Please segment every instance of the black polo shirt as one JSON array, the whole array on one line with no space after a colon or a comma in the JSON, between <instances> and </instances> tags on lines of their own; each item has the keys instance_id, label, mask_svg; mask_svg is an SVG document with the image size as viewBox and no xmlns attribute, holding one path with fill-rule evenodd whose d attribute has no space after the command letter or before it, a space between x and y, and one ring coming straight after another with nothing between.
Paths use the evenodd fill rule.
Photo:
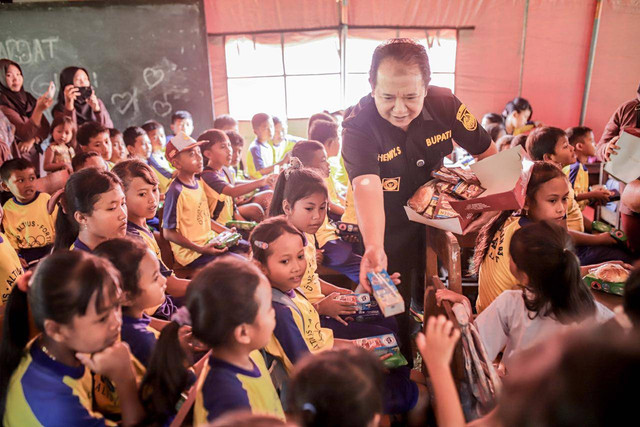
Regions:
<instances>
[{"instance_id":1,"label":"black polo shirt","mask_svg":"<svg viewBox=\"0 0 640 427\"><path fill-rule=\"evenodd\" d=\"M362 98L343 123L343 144L342 153L350 181L361 175L378 175L382 182L386 220L385 245L387 252L401 248L414 233L423 231L419 224L409 221L403 208L417 189L431 178L431 172L442 165L444 157L453 151L453 141L473 155L481 154L489 148L491 139L466 107L449 89L430 86L420 115L411 122L406 132L390 123L379 115L371 95Z\"/></svg>"}]
</instances>

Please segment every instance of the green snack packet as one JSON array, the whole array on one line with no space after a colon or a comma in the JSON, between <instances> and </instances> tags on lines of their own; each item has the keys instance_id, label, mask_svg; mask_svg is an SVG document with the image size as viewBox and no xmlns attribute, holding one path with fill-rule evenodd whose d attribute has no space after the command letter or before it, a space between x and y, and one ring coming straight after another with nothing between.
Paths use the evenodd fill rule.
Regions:
<instances>
[{"instance_id":1,"label":"green snack packet","mask_svg":"<svg viewBox=\"0 0 640 427\"><path fill-rule=\"evenodd\" d=\"M374 352L379 357L388 356L381 361L385 367L391 369L406 365L408 364L407 360L401 353L395 337L393 334L387 334L371 337L358 339L354 340L356 345Z\"/></svg>"},{"instance_id":2,"label":"green snack packet","mask_svg":"<svg viewBox=\"0 0 640 427\"><path fill-rule=\"evenodd\" d=\"M609 232L611 231L612 227L605 223L600 221L593 221L592 224L592 230L602 233Z\"/></svg>"},{"instance_id":3,"label":"green snack packet","mask_svg":"<svg viewBox=\"0 0 640 427\"><path fill-rule=\"evenodd\" d=\"M595 275L591 273L583 277L584 282L592 289L600 291L607 293L623 296L624 294L625 282L609 282L598 279Z\"/></svg>"},{"instance_id":4,"label":"green snack packet","mask_svg":"<svg viewBox=\"0 0 640 427\"><path fill-rule=\"evenodd\" d=\"M612 228L609 232L609 233L614 239L620 243L626 243L627 239L627 238L626 234L622 231L621 230Z\"/></svg>"}]
</instances>

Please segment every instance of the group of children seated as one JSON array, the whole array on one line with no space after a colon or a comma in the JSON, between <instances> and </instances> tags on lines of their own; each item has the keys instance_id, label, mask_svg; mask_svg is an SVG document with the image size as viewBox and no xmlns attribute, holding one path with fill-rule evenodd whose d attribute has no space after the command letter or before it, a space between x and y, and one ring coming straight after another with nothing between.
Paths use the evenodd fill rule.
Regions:
<instances>
[{"instance_id":1,"label":"group of children seated","mask_svg":"<svg viewBox=\"0 0 640 427\"><path fill-rule=\"evenodd\" d=\"M385 369L374 353L354 345L357 339L397 334L396 318L377 315L356 319L356 304L349 299L359 279L361 246L351 188L340 156L340 123L327 112L310 117L307 141L289 136L282 120L260 112L250 121L257 138L247 146L231 116L218 116L213 127L194 139L191 115L183 111L173 114L169 139L160 123L152 121L120 131L89 121L78 128L64 117L54 121L42 168L49 173L64 170L71 173L62 190L51 195L37 190L37 166L17 157L0 166L3 189L12 194L3 206L0 257L4 319L0 357L0 411L4 425L169 425L190 392L196 390L192 424L241 425L342 425L347 426L424 425L431 402L440 425L463 425L464 417L448 366L459 335L451 323L432 316L416 341L431 381L410 363ZM527 350L581 323L612 321L614 314L595 301L581 279L586 271L608 260L628 266L636 258L608 234L586 234L581 208L590 201L603 202L610 194L602 190L588 191L582 164L593 152L593 134L586 128L561 129L534 125L525 134L524 148L534 162L522 212L502 211L479 233L474 262L479 284L475 324L490 361L499 357L508 377L516 378ZM506 394L491 419L511 425L526 419L528 393ZM636 298L640 280L636 271L627 283L624 314L634 329L640 323ZM340 287L318 277L321 264L351 279L353 288ZM440 289L436 300L463 304L472 315L472 305L463 295ZM539 411L535 424L554 424L553 415ZM565 357L574 356L579 346L566 344ZM239 232L242 236L230 243L219 239ZM549 363L545 372L560 375L556 364ZM161 241L169 241L170 254L161 252ZM511 133L525 125L507 122ZM638 346L628 358L638 363ZM629 373L637 378L637 364Z\"/></svg>"}]
</instances>

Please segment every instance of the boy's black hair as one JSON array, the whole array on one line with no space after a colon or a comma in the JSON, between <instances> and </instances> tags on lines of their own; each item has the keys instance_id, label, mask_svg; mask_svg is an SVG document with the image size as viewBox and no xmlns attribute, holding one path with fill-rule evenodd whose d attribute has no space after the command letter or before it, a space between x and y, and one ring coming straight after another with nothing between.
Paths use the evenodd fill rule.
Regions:
<instances>
[{"instance_id":1,"label":"boy's black hair","mask_svg":"<svg viewBox=\"0 0 640 427\"><path fill-rule=\"evenodd\" d=\"M255 129L261 125L263 123L271 119L270 115L266 113L257 113L252 117L251 122L253 129Z\"/></svg>"},{"instance_id":2,"label":"boy's black hair","mask_svg":"<svg viewBox=\"0 0 640 427\"><path fill-rule=\"evenodd\" d=\"M223 129L230 126L233 127L237 125L237 122L232 116L225 114L218 116L214 119L213 128L216 129Z\"/></svg>"},{"instance_id":3,"label":"boy's black hair","mask_svg":"<svg viewBox=\"0 0 640 427\"><path fill-rule=\"evenodd\" d=\"M576 143L582 142L582 139L587 136L591 132L593 132L591 128L584 126L573 127L569 128L565 131L570 144L575 147Z\"/></svg>"},{"instance_id":4,"label":"boy's black hair","mask_svg":"<svg viewBox=\"0 0 640 427\"><path fill-rule=\"evenodd\" d=\"M232 146L233 147L243 147L245 142L244 138L237 132L232 130L224 132L227 134L227 135Z\"/></svg>"},{"instance_id":5,"label":"boy's black hair","mask_svg":"<svg viewBox=\"0 0 640 427\"><path fill-rule=\"evenodd\" d=\"M488 124L504 124L504 119L500 114L494 113L488 113L483 116L481 122L487 121Z\"/></svg>"},{"instance_id":6,"label":"boy's black hair","mask_svg":"<svg viewBox=\"0 0 640 427\"><path fill-rule=\"evenodd\" d=\"M176 120L183 119L181 120L189 119L193 120L191 113L185 110L179 110L175 112L174 112L171 117L171 121L172 125Z\"/></svg>"},{"instance_id":7,"label":"boy's black hair","mask_svg":"<svg viewBox=\"0 0 640 427\"><path fill-rule=\"evenodd\" d=\"M302 163L304 167L310 167L310 163L312 162L315 155L318 151L323 151L324 147L320 142L312 140L306 140L304 141L300 141L295 144L291 152L291 156L299 159Z\"/></svg>"},{"instance_id":8,"label":"boy's black hair","mask_svg":"<svg viewBox=\"0 0 640 427\"><path fill-rule=\"evenodd\" d=\"M74 171L80 170L84 164L89 158L94 157L98 157L102 158L98 152L94 151L81 151L73 157L72 162L72 167Z\"/></svg>"},{"instance_id":9,"label":"boy's black hair","mask_svg":"<svg viewBox=\"0 0 640 427\"><path fill-rule=\"evenodd\" d=\"M163 125L161 124L157 121L153 120L149 120L140 127L147 132L149 132L158 129L164 129Z\"/></svg>"},{"instance_id":10,"label":"boy's black hair","mask_svg":"<svg viewBox=\"0 0 640 427\"><path fill-rule=\"evenodd\" d=\"M532 160L545 160L543 155L547 154L551 155L555 154L555 148L559 138L567 135L562 129L554 127L544 127L536 128L528 135L526 142L526 149L529 155Z\"/></svg>"},{"instance_id":11,"label":"boy's black hair","mask_svg":"<svg viewBox=\"0 0 640 427\"><path fill-rule=\"evenodd\" d=\"M123 133L123 139L126 147L134 146L138 137L147 135L146 131L142 128L137 126L133 126L126 129Z\"/></svg>"},{"instance_id":12,"label":"boy's black hair","mask_svg":"<svg viewBox=\"0 0 640 427\"><path fill-rule=\"evenodd\" d=\"M79 127L76 137L77 143L81 146L87 146L90 139L102 133L106 132L110 132L108 128L97 122L91 121L85 123Z\"/></svg>"},{"instance_id":13,"label":"boy's black hair","mask_svg":"<svg viewBox=\"0 0 640 427\"><path fill-rule=\"evenodd\" d=\"M324 112L319 112L321 113L316 113L310 116L308 120L307 130L309 134L311 128L315 122L321 120L326 121L335 122L335 118L333 117L329 114Z\"/></svg>"},{"instance_id":14,"label":"boy's black hair","mask_svg":"<svg viewBox=\"0 0 640 427\"><path fill-rule=\"evenodd\" d=\"M503 124L499 123L491 123L486 126L486 130L489 135L490 135L492 140L495 142L500 138L500 133L505 132L505 128Z\"/></svg>"},{"instance_id":15,"label":"boy's black hair","mask_svg":"<svg viewBox=\"0 0 640 427\"><path fill-rule=\"evenodd\" d=\"M328 140L334 139L338 137L338 129L339 127L337 123L333 121L317 120L311 125L309 132L309 139L312 140L321 142L324 146Z\"/></svg>"},{"instance_id":16,"label":"boy's black hair","mask_svg":"<svg viewBox=\"0 0 640 427\"><path fill-rule=\"evenodd\" d=\"M35 169L34 165L29 161L23 158L17 158L6 161L0 167L0 176L3 182L6 183L9 181L14 171L22 171L28 169Z\"/></svg>"},{"instance_id":17,"label":"boy's black hair","mask_svg":"<svg viewBox=\"0 0 640 427\"><path fill-rule=\"evenodd\" d=\"M110 138L112 138L118 135L122 135L122 132L119 130L115 128L109 128L109 132Z\"/></svg>"}]
</instances>

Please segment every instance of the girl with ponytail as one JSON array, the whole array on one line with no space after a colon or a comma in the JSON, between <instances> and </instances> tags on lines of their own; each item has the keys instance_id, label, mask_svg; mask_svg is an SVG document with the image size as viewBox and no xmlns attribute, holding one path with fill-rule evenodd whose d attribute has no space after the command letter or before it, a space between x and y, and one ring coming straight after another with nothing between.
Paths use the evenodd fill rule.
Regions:
<instances>
[{"instance_id":1,"label":"girl with ponytail","mask_svg":"<svg viewBox=\"0 0 640 427\"><path fill-rule=\"evenodd\" d=\"M82 251L59 251L42 260L34 273L30 271L23 275L11 292L6 306L0 349L0 417L4 426L47 425L99 426L114 425L98 412L98 381L93 381L93 376L108 378L115 387L114 391L120 398L121 421L123 425L138 425L143 415L137 392L135 374L131 365L129 347L119 340L121 324L119 274L108 261ZM33 339L29 339L29 310L39 334Z\"/></svg>"},{"instance_id":2,"label":"girl with ponytail","mask_svg":"<svg viewBox=\"0 0 640 427\"><path fill-rule=\"evenodd\" d=\"M163 329L147 367L147 372L141 386L141 394L150 424L162 424L172 417L181 393L188 387L190 378L189 371L184 367L190 364L178 341L184 326L191 325L193 337L214 351L200 377L194 411L194 425L206 424L226 413L235 410L248 410L255 414L272 415L284 420L284 415L281 404L262 355L259 350L267 345L275 327L275 315L271 303L271 288L268 280L253 263L247 260L226 256L211 263L198 273L187 288L185 305L175 313L170 323Z\"/></svg>"},{"instance_id":3,"label":"girl with ponytail","mask_svg":"<svg viewBox=\"0 0 640 427\"><path fill-rule=\"evenodd\" d=\"M527 349L570 326L590 320L603 322L612 317L612 312L594 300L589 289L583 282L579 260L574 253L570 237L567 230L554 221L545 220L535 223L530 223L515 231L509 245L510 257L510 271L519 283L519 289L507 290L503 292L474 320L490 361L494 359L503 351L502 361L508 371L514 353ZM465 297L449 290L437 290L436 297L438 304L443 300L469 305Z\"/></svg>"}]
</instances>

